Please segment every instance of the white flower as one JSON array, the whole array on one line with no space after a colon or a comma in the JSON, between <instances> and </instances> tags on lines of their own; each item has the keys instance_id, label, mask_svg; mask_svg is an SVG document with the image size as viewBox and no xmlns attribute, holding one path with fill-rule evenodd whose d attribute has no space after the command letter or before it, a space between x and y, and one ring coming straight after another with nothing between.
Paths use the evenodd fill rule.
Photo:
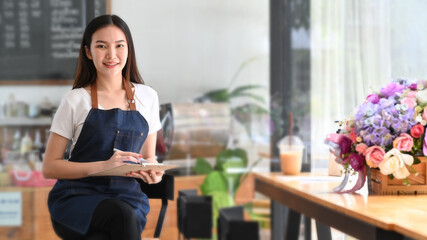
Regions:
<instances>
[{"instance_id":1,"label":"white flower","mask_svg":"<svg viewBox=\"0 0 427 240\"><path fill-rule=\"evenodd\" d=\"M417 90L423 90L424 88L424 87L423 83L418 83L417 86Z\"/></svg>"},{"instance_id":2,"label":"white flower","mask_svg":"<svg viewBox=\"0 0 427 240\"><path fill-rule=\"evenodd\" d=\"M384 159L379 165L380 170L382 174L386 175L393 174L393 176L397 179L402 179L406 178L410 174L408 170L405 165L412 165L414 161L414 158L410 155L401 153L400 151L394 148L393 148L384 155Z\"/></svg>"},{"instance_id":3,"label":"white flower","mask_svg":"<svg viewBox=\"0 0 427 240\"><path fill-rule=\"evenodd\" d=\"M421 115L417 115L415 119L417 122L422 122L422 120L423 120Z\"/></svg>"},{"instance_id":4,"label":"white flower","mask_svg":"<svg viewBox=\"0 0 427 240\"><path fill-rule=\"evenodd\" d=\"M409 108L407 104L401 104L401 110L405 111L409 109L407 108Z\"/></svg>"},{"instance_id":5,"label":"white flower","mask_svg":"<svg viewBox=\"0 0 427 240\"><path fill-rule=\"evenodd\" d=\"M416 98L418 102L418 104L423 104L427 103L427 89L423 89L425 90L418 91L416 94Z\"/></svg>"},{"instance_id":6,"label":"white flower","mask_svg":"<svg viewBox=\"0 0 427 240\"><path fill-rule=\"evenodd\" d=\"M401 110L401 105L400 104L396 104L395 107L396 110Z\"/></svg>"}]
</instances>

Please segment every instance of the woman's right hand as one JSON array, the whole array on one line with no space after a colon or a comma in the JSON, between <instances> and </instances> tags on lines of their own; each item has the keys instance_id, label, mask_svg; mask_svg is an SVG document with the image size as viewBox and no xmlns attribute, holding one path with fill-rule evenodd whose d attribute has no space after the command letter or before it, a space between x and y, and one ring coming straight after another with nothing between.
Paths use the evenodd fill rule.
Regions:
<instances>
[{"instance_id":1,"label":"woman's right hand","mask_svg":"<svg viewBox=\"0 0 427 240\"><path fill-rule=\"evenodd\" d=\"M129 162L138 163L139 163L138 157L139 158L143 157L138 153L130 152L125 151L115 150L113 156L112 154L111 158L106 161L105 160L105 165L104 169L110 169L115 167L120 166Z\"/></svg>"}]
</instances>

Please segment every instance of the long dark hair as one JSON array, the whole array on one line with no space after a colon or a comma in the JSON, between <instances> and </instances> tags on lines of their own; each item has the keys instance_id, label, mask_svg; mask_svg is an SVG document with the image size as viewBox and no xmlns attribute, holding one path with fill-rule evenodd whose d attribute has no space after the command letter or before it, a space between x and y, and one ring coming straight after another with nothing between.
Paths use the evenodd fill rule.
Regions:
<instances>
[{"instance_id":1,"label":"long dark hair","mask_svg":"<svg viewBox=\"0 0 427 240\"><path fill-rule=\"evenodd\" d=\"M87 26L84 32L80 48L78 61L76 73L73 85L73 89L87 86L95 82L97 77L96 69L92 61L86 55L85 47L86 45L90 51L90 44L92 39L92 35L98 30L109 25L114 25L121 29L125 34L128 46L128 56L126 64L122 71L122 76L131 81L131 82L144 84L143 80L138 70L136 62L134 45L132 38L131 33L126 23L119 17L115 15L102 15L93 19Z\"/></svg>"}]
</instances>

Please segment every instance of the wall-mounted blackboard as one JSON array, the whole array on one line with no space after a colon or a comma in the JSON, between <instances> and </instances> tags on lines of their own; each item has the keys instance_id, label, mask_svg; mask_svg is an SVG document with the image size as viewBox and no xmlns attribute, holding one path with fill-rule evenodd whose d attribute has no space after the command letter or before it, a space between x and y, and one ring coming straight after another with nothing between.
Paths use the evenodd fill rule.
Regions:
<instances>
[{"instance_id":1,"label":"wall-mounted blackboard","mask_svg":"<svg viewBox=\"0 0 427 240\"><path fill-rule=\"evenodd\" d=\"M72 80L74 77L79 49L83 32L86 25L92 18L106 13L109 6L108 0L0 0L0 84L30 84L34 82L47 81L53 84L62 80Z\"/></svg>"}]
</instances>

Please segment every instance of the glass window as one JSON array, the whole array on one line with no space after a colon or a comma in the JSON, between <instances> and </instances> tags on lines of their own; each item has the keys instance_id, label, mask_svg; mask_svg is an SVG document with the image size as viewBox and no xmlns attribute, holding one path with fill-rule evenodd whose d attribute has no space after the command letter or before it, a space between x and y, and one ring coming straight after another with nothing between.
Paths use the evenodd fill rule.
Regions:
<instances>
[{"instance_id":1,"label":"glass window","mask_svg":"<svg viewBox=\"0 0 427 240\"><path fill-rule=\"evenodd\" d=\"M423 31L427 23L427 17L423 13L427 8L427 2L420 0L399 1L395 0L383 0L371 1L367 0L345 1L312 0L310 6L311 70L311 138L312 162L313 168L320 168L327 167L328 148L323 142L326 134L336 131L337 125L335 121L342 120L350 115L352 110L362 103L367 95L380 89L384 84L396 78L414 79L426 77L426 63L425 54L427 50L423 42L427 33Z\"/></svg>"}]
</instances>

